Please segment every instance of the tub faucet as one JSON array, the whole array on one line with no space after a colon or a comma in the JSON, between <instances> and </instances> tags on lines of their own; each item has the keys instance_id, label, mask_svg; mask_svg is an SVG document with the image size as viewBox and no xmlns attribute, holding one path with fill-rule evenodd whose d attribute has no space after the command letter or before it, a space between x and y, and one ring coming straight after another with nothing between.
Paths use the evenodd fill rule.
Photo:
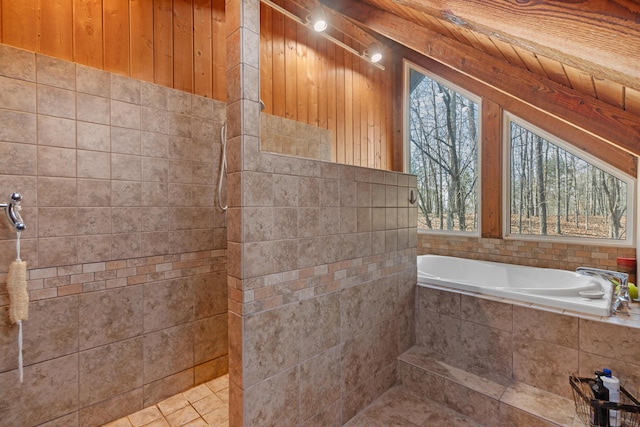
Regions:
<instances>
[{"instance_id":1,"label":"tub faucet","mask_svg":"<svg viewBox=\"0 0 640 427\"><path fill-rule=\"evenodd\" d=\"M628 309L630 299L629 295L628 282L629 275L625 273L589 267L579 267L575 270L578 274L601 277L609 281L613 284L617 281L619 285L617 290L614 295L615 299L612 304L611 309L612 314L619 312L622 309Z\"/></svg>"}]
</instances>

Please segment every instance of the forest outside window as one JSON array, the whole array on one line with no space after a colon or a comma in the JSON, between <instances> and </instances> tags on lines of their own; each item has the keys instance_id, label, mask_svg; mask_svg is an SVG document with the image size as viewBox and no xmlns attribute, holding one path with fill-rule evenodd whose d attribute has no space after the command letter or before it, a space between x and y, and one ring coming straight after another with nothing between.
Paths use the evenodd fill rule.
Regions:
<instances>
[{"instance_id":1,"label":"forest outside window","mask_svg":"<svg viewBox=\"0 0 640 427\"><path fill-rule=\"evenodd\" d=\"M597 159L576 150L572 146L520 119L505 113L506 158L505 165L511 165L505 180L505 236L563 239L586 243L586 239L596 240L600 243L613 243L621 245L633 245L633 239L635 180Z\"/></svg>"},{"instance_id":2,"label":"forest outside window","mask_svg":"<svg viewBox=\"0 0 640 427\"><path fill-rule=\"evenodd\" d=\"M405 168L417 177L418 203L418 228L429 231L479 234L479 178L480 98L469 93L412 64L405 63L405 123L408 157Z\"/></svg>"}]
</instances>

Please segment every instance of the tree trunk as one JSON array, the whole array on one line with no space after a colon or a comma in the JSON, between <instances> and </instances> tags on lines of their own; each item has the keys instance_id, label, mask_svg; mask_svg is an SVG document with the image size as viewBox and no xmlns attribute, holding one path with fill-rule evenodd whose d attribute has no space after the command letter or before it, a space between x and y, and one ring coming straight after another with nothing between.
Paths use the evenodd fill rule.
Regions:
<instances>
[{"instance_id":1,"label":"tree trunk","mask_svg":"<svg viewBox=\"0 0 640 427\"><path fill-rule=\"evenodd\" d=\"M547 208L545 186L545 177L543 165L543 141L541 137L535 136L536 165L537 183L538 213L540 221L540 235L547 235Z\"/></svg>"}]
</instances>

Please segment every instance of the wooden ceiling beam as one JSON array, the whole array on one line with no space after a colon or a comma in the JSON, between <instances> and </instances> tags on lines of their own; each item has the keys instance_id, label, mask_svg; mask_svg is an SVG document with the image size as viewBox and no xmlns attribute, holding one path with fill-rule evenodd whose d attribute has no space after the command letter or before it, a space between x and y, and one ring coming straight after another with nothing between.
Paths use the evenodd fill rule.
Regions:
<instances>
[{"instance_id":1,"label":"wooden ceiling beam","mask_svg":"<svg viewBox=\"0 0 640 427\"><path fill-rule=\"evenodd\" d=\"M322 3L348 17L361 25L417 52L433 59L477 81L484 83L505 94L515 97L523 102L581 129L636 156L640 156L640 117L597 100L586 97L571 89L512 65L440 34L384 11L353 0L322 0Z\"/></svg>"},{"instance_id":2,"label":"wooden ceiling beam","mask_svg":"<svg viewBox=\"0 0 640 427\"><path fill-rule=\"evenodd\" d=\"M636 89L640 89L640 68L637 61L640 56L640 3L628 0L597 0L567 1L547 0L525 1L483 0L391 0L398 4L449 22L454 25L486 35L587 72L599 78L611 80Z\"/></svg>"}]
</instances>

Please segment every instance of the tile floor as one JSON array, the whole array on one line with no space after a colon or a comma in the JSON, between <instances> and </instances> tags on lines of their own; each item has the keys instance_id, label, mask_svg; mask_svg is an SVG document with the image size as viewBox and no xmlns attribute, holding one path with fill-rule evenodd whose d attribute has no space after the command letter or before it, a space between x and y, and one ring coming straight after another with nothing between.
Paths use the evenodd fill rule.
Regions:
<instances>
[{"instance_id":1,"label":"tile floor","mask_svg":"<svg viewBox=\"0 0 640 427\"><path fill-rule=\"evenodd\" d=\"M431 427L436 426L459 427L481 427L481 425L467 417L448 408L443 405L421 397L417 394L403 386L395 386L385 393L346 424L345 427Z\"/></svg>"},{"instance_id":2,"label":"tile floor","mask_svg":"<svg viewBox=\"0 0 640 427\"><path fill-rule=\"evenodd\" d=\"M228 427L228 374L167 399L155 405L107 424L102 427ZM480 427L480 425L466 417L439 404L422 398L405 387L397 386L389 390L344 426L347 427L424 427L445 425L449 427Z\"/></svg>"},{"instance_id":3,"label":"tile floor","mask_svg":"<svg viewBox=\"0 0 640 427\"><path fill-rule=\"evenodd\" d=\"M195 387L128 416L119 419L103 426L106 427L228 427L228 374Z\"/></svg>"}]
</instances>

